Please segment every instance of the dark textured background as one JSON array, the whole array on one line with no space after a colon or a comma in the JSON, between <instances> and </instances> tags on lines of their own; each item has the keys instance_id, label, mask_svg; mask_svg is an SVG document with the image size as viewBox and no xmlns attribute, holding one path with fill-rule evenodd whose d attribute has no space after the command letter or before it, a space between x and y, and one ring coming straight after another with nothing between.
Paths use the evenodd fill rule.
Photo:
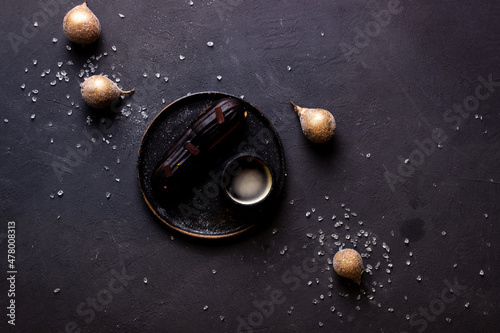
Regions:
<instances>
[{"instance_id":1,"label":"dark textured background","mask_svg":"<svg viewBox=\"0 0 500 333\"><path fill-rule=\"evenodd\" d=\"M400 11L368 40L356 39L357 29L374 28L372 12L388 8L388 1L244 1L240 0L186 1L93 1L88 5L101 20L102 36L96 45L67 51L61 23L65 12L78 3L68 2L48 8L50 21L41 12L41 1L3 2L0 6L1 27L0 166L0 276L7 277L6 246L7 221L16 221L17 248L16 327L6 325L7 282L0 282L0 332L64 332L67 324L85 332L234 332L250 328L255 332L324 331L371 332L495 332L500 314L498 284L500 176L500 67L498 61L500 38L500 4L496 1L400 1ZM275 124L284 143L288 173L283 199L272 222L237 239L224 242L203 242L178 234L154 218L142 200L136 176L136 157L142 134L153 117L168 103L191 92L217 90L240 96L259 107ZM336 233L347 246L361 229L377 241L365 263L381 268L363 276L363 285L375 288L374 299L356 298L360 290L328 269L327 259L338 248L330 234ZM138 90L114 113L99 113L84 106L79 95L80 72L90 55L109 54L93 62L98 72L119 77L122 88ZM339 132L332 143L321 147L306 142L289 102L331 110L337 120ZM398 166L418 148L415 142L430 139L435 128L440 128L447 137L409 176L398 179L393 192L385 178L386 171L398 175ZM446 111L475 93L480 77L497 79L495 90L458 127L444 118ZM105 299L115 271L133 276L120 291ZM341 51L341 43L354 45L356 41L364 46L348 61ZM86 302L98 296L109 302L92 317ZM59 70L66 70L69 81L49 85ZM99 131L100 118L111 119L109 130ZM330 217L334 214L346 224L336 229ZM389 245L390 274L382 244ZM23 40L15 48L10 44L14 34ZM358 214L344 220L345 207ZM34 89L39 90L35 104L28 95ZM364 236L357 249L366 254ZM448 282L458 284L450 295ZM320 246L320 232L325 233L324 246ZM52 70L44 79L40 76L44 69ZM38 29L25 22L39 21ZM308 271L296 270L305 263ZM308 219L305 212L315 210Z\"/></svg>"}]
</instances>

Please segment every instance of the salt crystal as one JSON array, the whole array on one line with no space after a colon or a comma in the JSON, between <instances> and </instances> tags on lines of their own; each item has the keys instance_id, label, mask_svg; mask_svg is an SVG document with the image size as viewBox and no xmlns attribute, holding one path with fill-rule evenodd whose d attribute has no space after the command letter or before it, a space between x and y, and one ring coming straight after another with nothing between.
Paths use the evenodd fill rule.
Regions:
<instances>
[{"instance_id":1,"label":"salt crystal","mask_svg":"<svg viewBox=\"0 0 500 333\"><path fill-rule=\"evenodd\" d=\"M37 64L37 60L35 59L34 58L32 62L34 63L32 64L36 66Z\"/></svg>"},{"instance_id":2,"label":"salt crystal","mask_svg":"<svg viewBox=\"0 0 500 333\"><path fill-rule=\"evenodd\" d=\"M120 13L118 14L120 18L124 18L126 16Z\"/></svg>"},{"instance_id":3,"label":"salt crystal","mask_svg":"<svg viewBox=\"0 0 500 333\"><path fill-rule=\"evenodd\" d=\"M71 46L67 45L66 46L67 50L70 51L71 50Z\"/></svg>"},{"instance_id":4,"label":"salt crystal","mask_svg":"<svg viewBox=\"0 0 500 333\"><path fill-rule=\"evenodd\" d=\"M164 77L164 81L167 82L168 82L169 78L168 77Z\"/></svg>"},{"instance_id":5,"label":"salt crystal","mask_svg":"<svg viewBox=\"0 0 500 333\"><path fill-rule=\"evenodd\" d=\"M207 44L207 46L212 47L214 46L214 43L212 41L208 41Z\"/></svg>"},{"instance_id":6,"label":"salt crystal","mask_svg":"<svg viewBox=\"0 0 500 333\"><path fill-rule=\"evenodd\" d=\"M52 40L53 43L57 43L58 41L58 39L54 37Z\"/></svg>"},{"instance_id":7,"label":"salt crystal","mask_svg":"<svg viewBox=\"0 0 500 333\"><path fill-rule=\"evenodd\" d=\"M35 21L33 24L34 27L38 27L39 26L38 22Z\"/></svg>"},{"instance_id":8,"label":"salt crystal","mask_svg":"<svg viewBox=\"0 0 500 333\"><path fill-rule=\"evenodd\" d=\"M222 76L221 75L217 75L217 80L219 80L219 82L222 78Z\"/></svg>"},{"instance_id":9,"label":"salt crystal","mask_svg":"<svg viewBox=\"0 0 500 333\"><path fill-rule=\"evenodd\" d=\"M59 190L57 193L57 194L60 198L64 193L63 190Z\"/></svg>"},{"instance_id":10,"label":"salt crystal","mask_svg":"<svg viewBox=\"0 0 500 333\"><path fill-rule=\"evenodd\" d=\"M484 276L484 274L485 274L483 270L480 270L479 274L480 276Z\"/></svg>"},{"instance_id":11,"label":"salt crystal","mask_svg":"<svg viewBox=\"0 0 500 333\"><path fill-rule=\"evenodd\" d=\"M157 73L155 74L156 78L160 78L161 74L160 76L160 73Z\"/></svg>"},{"instance_id":12,"label":"salt crystal","mask_svg":"<svg viewBox=\"0 0 500 333\"><path fill-rule=\"evenodd\" d=\"M179 59L182 60L186 59L185 58L185 56L183 55L179 55Z\"/></svg>"},{"instance_id":13,"label":"salt crystal","mask_svg":"<svg viewBox=\"0 0 500 333\"><path fill-rule=\"evenodd\" d=\"M291 66L287 66L287 70L290 71L291 71L292 67L291 69Z\"/></svg>"},{"instance_id":14,"label":"salt crystal","mask_svg":"<svg viewBox=\"0 0 500 333\"><path fill-rule=\"evenodd\" d=\"M32 114L31 117L32 120L35 119L36 115L34 114Z\"/></svg>"},{"instance_id":15,"label":"salt crystal","mask_svg":"<svg viewBox=\"0 0 500 333\"><path fill-rule=\"evenodd\" d=\"M204 312L205 311L208 309L208 305L205 305L203 308Z\"/></svg>"},{"instance_id":16,"label":"salt crystal","mask_svg":"<svg viewBox=\"0 0 500 333\"><path fill-rule=\"evenodd\" d=\"M115 45L114 45L111 47L114 52L116 52L117 49Z\"/></svg>"},{"instance_id":17,"label":"salt crystal","mask_svg":"<svg viewBox=\"0 0 500 333\"><path fill-rule=\"evenodd\" d=\"M106 192L106 197L108 200L111 196L111 193L110 192Z\"/></svg>"},{"instance_id":18,"label":"salt crystal","mask_svg":"<svg viewBox=\"0 0 500 333\"><path fill-rule=\"evenodd\" d=\"M9 121L6 117L4 120L5 123L8 123Z\"/></svg>"}]
</instances>

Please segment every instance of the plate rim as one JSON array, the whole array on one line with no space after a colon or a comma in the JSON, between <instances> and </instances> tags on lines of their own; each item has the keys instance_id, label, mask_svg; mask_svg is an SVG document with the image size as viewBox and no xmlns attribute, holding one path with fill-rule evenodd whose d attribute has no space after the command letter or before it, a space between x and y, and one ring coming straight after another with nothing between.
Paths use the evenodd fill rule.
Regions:
<instances>
[{"instance_id":1,"label":"plate rim","mask_svg":"<svg viewBox=\"0 0 500 333\"><path fill-rule=\"evenodd\" d=\"M284 175L278 185L278 193L281 193L285 181L286 169L285 156L282 141L274 125L267 116L267 115L253 104L240 97L228 93L217 91L200 91L202 92L189 93L171 102L162 109L152 120L147 127L142 135L137 155L136 164L137 178L142 196L151 212L162 222L169 227L183 234L202 239L219 239L232 237L244 233L253 227L258 223L254 223L241 230L226 234L212 235L197 233L185 230L173 225L157 213L146 196L144 189L141 182L141 176L139 170L140 160L141 152L142 154L144 140L150 128L157 119L165 111L170 107L182 100L193 96L209 94L213 95L218 94L239 99L250 105L254 108L269 122L271 130L274 132L281 151L283 152L281 161L281 165L283 169Z\"/></svg>"}]
</instances>

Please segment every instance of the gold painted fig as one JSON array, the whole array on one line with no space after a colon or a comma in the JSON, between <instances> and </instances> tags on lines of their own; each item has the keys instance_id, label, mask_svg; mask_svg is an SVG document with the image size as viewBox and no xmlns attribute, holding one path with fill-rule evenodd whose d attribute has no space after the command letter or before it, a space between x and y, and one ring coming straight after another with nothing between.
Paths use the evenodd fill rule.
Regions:
<instances>
[{"instance_id":1,"label":"gold painted fig","mask_svg":"<svg viewBox=\"0 0 500 333\"><path fill-rule=\"evenodd\" d=\"M90 44L94 42L100 37L101 27L99 20L87 6L87 2L86 2L73 8L66 14L63 20L63 30L66 36L69 40L78 44Z\"/></svg>"},{"instance_id":2,"label":"gold painted fig","mask_svg":"<svg viewBox=\"0 0 500 333\"><path fill-rule=\"evenodd\" d=\"M106 77L101 75L95 75L86 79L81 85L81 93L84 100L88 105L94 108L101 109L107 108L113 104L119 98L121 94L128 94L133 92L135 90L125 91L121 90L115 83Z\"/></svg>"},{"instance_id":3,"label":"gold painted fig","mask_svg":"<svg viewBox=\"0 0 500 333\"><path fill-rule=\"evenodd\" d=\"M363 264L362 259L360 255L356 250L350 249L343 249L336 253L333 259L333 266L336 273L341 276L352 280L361 286L361 277L363 270Z\"/></svg>"},{"instance_id":4,"label":"gold painted fig","mask_svg":"<svg viewBox=\"0 0 500 333\"><path fill-rule=\"evenodd\" d=\"M336 128L336 121L332 114L328 110L317 108L304 108L297 105L292 102L290 102L294 107L295 112L298 114L302 130L307 139L315 143L324 143L330 140L334 136Z\"/></svg>"}]
</instances>

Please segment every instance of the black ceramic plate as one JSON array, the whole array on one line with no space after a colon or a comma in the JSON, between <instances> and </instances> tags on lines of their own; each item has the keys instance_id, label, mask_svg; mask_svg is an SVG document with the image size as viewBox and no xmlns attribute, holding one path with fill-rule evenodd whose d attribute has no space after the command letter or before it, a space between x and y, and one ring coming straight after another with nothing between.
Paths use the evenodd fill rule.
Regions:
<instances>
[{"instance_id":1,"label":"black ceramic plate","mask_svg":"<svg viewBox=\"0 0 500 333\"><path fill-rule=\"evenodd\" d=\"M143 137L138 155L138 177L141 191L148 206L158 218L171 227L183 233L202 238L219 238L232 236L249 229L257 223L265 223L267 217L271 216L284 183L285 173L285 163L283 147L275 128L266 116L254 106L242 100L248 114L244 124L228 136L205 157L203 166L193 172L191 179L186 181L186 185L177 195L166 198L155 194L151 182L152 173L172 142L187 129L193 120L214 102L225 97L237 97L218 92L201 92L186 96L175 101L163 109L150 124ZM272 193L263 203L256 206L242 207L229 200L222 187L221 176L225 163L239 153L249 153L256 154L271 168L274 179Z\"/></svg>"}]
</instances>

